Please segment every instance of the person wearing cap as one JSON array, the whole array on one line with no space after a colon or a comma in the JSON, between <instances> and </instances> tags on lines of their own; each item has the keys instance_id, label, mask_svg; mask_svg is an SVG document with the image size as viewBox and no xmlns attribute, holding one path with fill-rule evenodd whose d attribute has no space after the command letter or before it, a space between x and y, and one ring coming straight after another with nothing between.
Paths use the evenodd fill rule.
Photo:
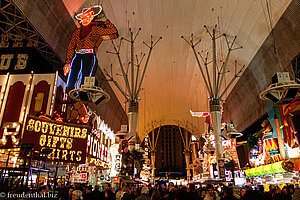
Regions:
<instances>
[{"instance_id":1,"label":"person wearing cap","mask_svg":"<svg viewBox=\"0 0 300 200\"><path fill-rule=\"evenodd\" d=\"M83 83L84 77L93 75L94 67L96 63L96 53L99 47L103 40L110 40L114 39L118 37L118 32L115 26L106 18L105 14L102 10L102 6L94 6L89 8L85 9L80 13L75 16L81 23L81 27L75 30L73 33L67 49L66 61L63 70L66 77L68 73L69 75L67 82L67 93L76 87L77 88Z\"/></svg>"}]
</instances>

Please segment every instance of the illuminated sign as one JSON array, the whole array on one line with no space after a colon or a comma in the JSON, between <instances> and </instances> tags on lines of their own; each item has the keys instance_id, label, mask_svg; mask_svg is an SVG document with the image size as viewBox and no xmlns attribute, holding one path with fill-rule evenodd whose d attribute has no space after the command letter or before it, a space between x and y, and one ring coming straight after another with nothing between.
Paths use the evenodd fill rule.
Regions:
<instances>
[{"instance_id":1,"label":"illuminated sign","mask_svg":"<svg viewBox=\"0 0 300 200\"><path fill-rule=\"evenodd\" d=\"M10 137L12 141L13 147L15 147L19 145L20 138L19 137L20 123L18 122L5 122L3 126L3 132L2 139L0 139L0 146L6 146L9 137Z\"/></svg>"},{"instance_id":2,"label":"illuminated sign","mask_svg":"<svg viewBox=\"0 0 300 200\"><path fill-rule=\"evenodd\" d=\"M39 43L38 37L26 38L22 36L2 34L0 32L0 69L3 73L7 72L14 73L22 73L26 74L32 71L36 73L53 73L53 67L41 54L35 47L37 47ZM43 67L39 66L43 65Z\"/></svg>"},{"instance_id":3,"label":"illuminated sign","mask_svg":"<svg viewBox=\"0 0 300 200\"><path fill-rule=\"evenodd\" d=\"M0 65L0 70L8 70L11 64L12 59L14 58L14 54L2 54L0 58L1 58ZM14 67L14 70L21 70L25 69L27 65L28 55L26 54L18 54L16 60L17 58L17 62Z\"/></svg>"},{"instance_id":4,"label":"illuminated sign","mask_svg":"<svg viewBox=\"0 0 300 200\"><path fill-rule=\"evenodd\" d=\"M89 129L88 126L72 124L68 123L63 123L44 119L28 115L27 120L25 125L25 129L22 141L23 144L34 144L34 149L40 152L43 148L52 149L52 152L48 156L48 158L56 161L65 162L70 162L83 163L85 162L87 141L87 137Z\"/></svg>"},{"instance_id":5,"label":"illuminated sign","mask_svg":"<svg viewBox=\"0 0 300 200\"><path fill-rule=\"evenodd\" d=\"M286 171L283 167L285 163L282 161L271 164L265 165L259 167L255 167L250 169L244 170L245 173L247 177L257 176L269 174L274 174L279 173L286 172Z\"/></svg>"},{"instance_id":6,"label":"illuminated sign","mask_svg":"<svg viewBox=\"0 0 300 200\"><path fill-rule=\"evenodd\" d=\"M110 147L110 151L112 159L111 166L111 170L110 175L113 177L117 176L119 173L121 169L121 160L122 156L123 155L119 154L119 144L114 144Z\"/></svg>"},{"instance_id":7,"label":"illuminated sign","mask_svg":"<svg viewBox=\"0 0 300 200\"><path fill-rule=\"evenodd\" d=\"M149 181L150 175L150 171L147 169L143 169L140 174L140 175L142 179L142 181L147 181L145 182Z\"/></svg>"},{"instance_id":8,"label":"illuminated sign","mask_svg":"<svg viewBox=\"0 0 300 200\"><path fill-rule=\"evenodd\" d=\"M149 151L149 147L148 149L149 141L148 136L146 136L144 140L145 143L143 148L144 150L143 157L144 161L145 161L143 165L143 169L150 169L149 164L150 166Z\"/></svg>"},{"instance_id":9,"label":"illuminated sign","mask_svg":"<svg viewBox=\"0 0 300 200\"><path fill-rule=\"evenodd\" d=\"M234 139L230 139L226 140L222 139L222 146L225 150L225 148L229 148L236 147L236 140ZM213 146L214 148L215 146L215 137L214 135L210 135L209 140L210 138L211 143Z\"/></svg>"},{"instance_id":10,"label":"illuminated sign","mask_svg":"<svg viewBox=\"0 0 300 200\"><path fill-rule=\"evenodd\" d=\"M107 163L109 162L109 154L110 156L109 148L111 144L111 141L104 133L94 130L92 134L93 135L88 135L87 148L87 153L91 156L100 160Z\"/></svg>"},{"instance_id":11,"label":"illuminated sign","mask_svg":"<svg viewBox=\"0 0 300 200\"><path fill-rule=\"evenodd\" d=\"M103 120L101 120L99 116L97 118L96 116L97 125L98 126L94 128L99 132L102 132L103 133L112 140L112 143L116 142L115 141L115 136L113 132Z\"/></svg>"},{"instance_id":12,"label":"illuminated sign","mask_svg":"<svg viewBox=\"0 0 300 200\"><path fill-rule=\"evenodd\" d=\"M266 139L265 137L264 142L264 147L267 153L268 151L268 154L274 154L279 153L278 146L278 144L276 138L272 138Z\"/></svg>"},{"instance_id":13,"label":"illuminated sign","mask_svg":"<svg viewBox=\"0 0 300 200\"><path fill-rule=\"evenodd\" d=\"M87 146L87 154L94 158L99 162L111 163L110 154L110 148L112 144L114 144L115 140L115 136L113 132L103 120L98 116L97 115L94 119L93 124L94 124L93 131L88 135Z\"/></svg>"},{"instance_id":14,"label":"illuminated sign","mask_svg":"<svg viewBox=\"0 0 300 200\"><path fill-rule=\"evenodd\" d=\"M78 174L74 174L73 178L73 182L76 183L86 183L88 178L88 173L76 173Z\"/></svg>"},{"instance_id":15,"label":"illuminated sign","mask_svg":"<svg viewBox=\"0 0 300 200\"><path fill-rule=\"evenodd\" d=\"M282 160L279 150L278 141L277 143L277 138L274 138L273 135L266 135L268 136L264 136L263 144L263 148L265 153L265 157L269 159L270 162L266 162L264 163L277 162L281 160Z\"/></svg>"}]
</instances>

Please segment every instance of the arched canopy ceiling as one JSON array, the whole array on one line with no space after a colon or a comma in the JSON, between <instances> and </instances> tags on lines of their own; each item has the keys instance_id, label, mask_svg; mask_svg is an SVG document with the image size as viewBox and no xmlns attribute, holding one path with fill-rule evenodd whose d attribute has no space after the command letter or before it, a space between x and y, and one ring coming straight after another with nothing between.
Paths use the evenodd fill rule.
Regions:
<instances>
[{"instance_id":1,"label":"arched canopy ceiling","mask_svg":"<svg viewBox=\"0 0 300 200\"><path fill-rule=\"evenodd\" d=\"M147 70L140 95L139 107L138 132L142 138L150 129L163 125L180 125L190 130L194 130L195 136L200 136L203 131L204 124L202 119L192 117L189 110L198 111L208 111L208 94L192 51L185 41L180 37L184 35L188 40L193 32L195 40L202 40L197 47L198 51L202 52L203 56L208 50L211 56L211 43L210 36L206 32L204 25L210 30L218 23L217 34L226 33L231 41L237 35L236 45L244 47L232 53L229 63L230 72L226 73L224 85L227 86L232 77L234 69L234 59L241 66L248 65L270 32L271 28L267 16L266 0L213 0L209 1L204 0L95 0L63 0L66 7L72 17L83 8L100 3L103 7L107 17L115 24L121 37L129 38L129 27L135 32L140 28L142 29L135 43L135 54L148 53L143 41L149 43L151 34L155 40L162 36L163 38L154 49ZM111 63L114 77L121 85L125 89L123 77L115 74L122 74L116 56L105 52L113 50L111 42L105 41L100 47L97 56L101 68L110 71ZM292 0L272 0L270 1L271 19L274 26ZM218 66L224 60L227 50L226 44L222 38L217 43ZM130 62L130 46L124 42L121 48L121 57L124 64ZM126 101L122 95L112 83L111 85L122 104Z\"/></svg>"}]
</instances>

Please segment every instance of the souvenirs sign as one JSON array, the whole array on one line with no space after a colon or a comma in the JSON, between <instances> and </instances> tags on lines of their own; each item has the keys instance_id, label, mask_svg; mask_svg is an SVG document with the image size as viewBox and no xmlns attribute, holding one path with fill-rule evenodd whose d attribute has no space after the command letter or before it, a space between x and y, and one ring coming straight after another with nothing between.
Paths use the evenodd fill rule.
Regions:
<instances>
[{"instance_id":1,"label":"souvenirs sign","mask_svg":"<svg viewBox=\"0 0 300 200\"><path fill-rule=\"evenodd\" d=\"M89 127L84 125L79 125L67 123L63 123L59 122L36 117L28 115L26 121L24 133L22 141L23 144L34 144L34 149L41 152L42 149L52 149L52 152L48 155L48 159L62 162L85 163L87 143L87 136L89 131Z\"/></svg>"}]
</instances>

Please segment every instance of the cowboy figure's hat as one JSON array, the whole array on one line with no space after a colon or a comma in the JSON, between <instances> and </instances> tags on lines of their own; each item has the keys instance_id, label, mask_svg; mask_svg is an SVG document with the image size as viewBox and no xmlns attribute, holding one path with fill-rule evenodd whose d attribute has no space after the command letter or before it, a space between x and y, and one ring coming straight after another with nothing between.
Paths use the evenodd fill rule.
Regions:
<instances>
[{"instance_id":1,"label":"cowboy figure's hat","mask_svg":"<svg viewBox=\"0 0 300 200\"><path fill-rule=\"evenodd\" d=\"M95 6L88 8L83 8L82 12L78 14L75 15L75 18L79 20L83 19L82 18L82 15L91 11L95 12L94 13L94 17L101 13L102 9L103 8L99 5L95 5Z\"/></svg>"}]
</instances>

